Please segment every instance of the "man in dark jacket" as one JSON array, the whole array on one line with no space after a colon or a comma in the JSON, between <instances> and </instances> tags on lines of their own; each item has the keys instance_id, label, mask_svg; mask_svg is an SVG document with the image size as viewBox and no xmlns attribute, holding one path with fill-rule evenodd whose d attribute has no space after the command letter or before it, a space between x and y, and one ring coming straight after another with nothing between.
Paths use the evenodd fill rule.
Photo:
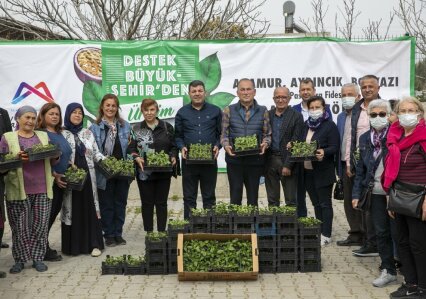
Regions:
<instances>
[{"instance_id":1,"label":"man in dark jacket","mask_svg":"<svg viewBox=\"0 0 426 299\"><path fill-rule=\"evenodd\" d=\"M265 182L269 206L280 206L280 181L283 188L285 201L286 205L291 205L296 206L297 188L297 183L298 173L294 163L289 161L289 153L286 148L289 141L300 140L304 126L303 115L287 105L291 98L288 87L279 87L274 90L274 98L275 107L269 111L269 116L271 124L272 134L272 139L271 148L268 150L266 159Z\"/></svg>"},{"instance_id":2,"label":"man in dark jacket","mask_svg":"<svg viewBox=\"0 0 426 299\"><path fill-rule=\"evenodd\" d=\"M227 163L227 171L230 188L231 203L241 205L242 201L243 185L245 186L247 197L247 204L257 206L258 202L259 181L264 169L264 153L269 146L271 141L271 131L268 111L266 107L259 105L255 99L256 91L253 83L250 79L244 78L239 81L237 88L237 94L239 98L239 102L224 108L222 116L222 126L221 143L226 152L225 160ZM256 135L260 144L260 149L258 154L246 156L238 156L234 153L232 143L236 137L252 136Z\"/></svg>"},{"instance_id":3,"label":"man in dark jacket","mask_svg":"<svg viewBox=\"0 0 426 299\"><path fill-rule=\"evenodd\" d=\"M356 162L354 158L359 144L359 139L362 134L370 130L370 125L367 110L369 103L374 100L380 98L379 93L380 87L378 78L374 75L366 75L360 79L361 93L363 98L353 106L351 114L351 133L350 138L347 142L346 158L345 156L347 168L346 172L349 177L353 176L355 172L355 164ZM363 212L363 225L366 236L366 239L363 246L360 248L352 251L353 255L362 257L373 256L378 256L375 233L372 221L371 221L369 213Z\"/></svg>"}]
</instances>

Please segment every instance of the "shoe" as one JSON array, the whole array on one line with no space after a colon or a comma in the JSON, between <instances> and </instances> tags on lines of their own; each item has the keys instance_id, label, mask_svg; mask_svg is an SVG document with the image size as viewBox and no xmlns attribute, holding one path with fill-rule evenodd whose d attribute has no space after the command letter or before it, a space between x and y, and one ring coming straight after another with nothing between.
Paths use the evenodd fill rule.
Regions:
<instances>
[{"instance_id":1,"label":"shoe","mask_svg":"<svg viewBox=\"0 0 426 299\"><path fill-rule=\"evenodd\" d=\"M106 237L105 240L105 245L108 247L115 247L117 245L116 240L114 237Z\"/></svg>"},{"instance_id":2,"label":"shoe","mask_svg":"<svg viewBox=\"0 0 426 299\"><path fill-rule=\"evenodd\" d=\"M101 250L97 249L99 248L94 248L91 253L92 258L93 257L97 257L101 255L102 254Z\"/></svg>"},{"instance_id":3,"label":"shoe","mask_svg":"<svg viewBox=\"0 0 426 299\"><path fill-rule=\"evenodd\" d=\"M352 253L353 255L361 257L374 257L379 256L377 249L375 246L368 245L364 245L360 248L352 251Z\"/></svg>"},{"instance_id":4,"label":"shoe","mask_svg":"<svg viewBox=\"0 0 426 299\"><path fill-rule=\"evenodd\" d=\"M321 246L325 246L331 243L331 237L326 237L322 235L321 236Z\"/></svg>"},{"instance_id":5,"label":"shoe","mask_svg":"<svg viewBox=\"0 0 426 299\"><path fill-rule=\"evenodd\" d=\"M388 284L397 280L397 276L395 275L393 275L387 272L387 269L383 269L381 272L380 276L372 282L373 286L378 287L382 287Z\"/></svg>"},{"instance_id":6,"label":"shoe","mask_svg":"<svg viewBox=\"0 0 426 299\"><path fill-rule=\"evenodd\" d=\"M336 244L338 246L362 246L362 242L353 240L352 241L349 237L347 238L346 239L337 241Z\"/></svg>"},{"instance_id":7,"label":"shoe","mask_svg":"<svg viewBox=\"0 0 426 299\"><path fill-rule=\"evenodd\" d=\"M425 288L421 288L419 286L417 290L418 292L419 299L426 299L426 290Z\"/></svg>"},{"instance_id":8,"label":"shoe","mask_svg":"<svg viewBox=\"0 0 426 299\"><path fill-rule=\"evenodd\" d=\"M0 278L6 278L7 275L6 272L0 271Z\"/></svg>"},{"instance_id":9,"label":"shoe","mask_svg":"<svg viewBox=\"0 0 426 299\"><path fill-rule=\"evenodd\" d=\"M60 261L62 260L62 256L57 253L57 251L50 248L48 248L45 255L44 260L44 261L48 261L53 262Z\"/></svg>"},{"instance_id":10,"label":"shoe","mask_svg":"<svg viewBox=\"0 0 426 299\"><path fill-rule=\"evenodd\" d=\"M20 263L19 262L15 263L12 267L11 269L10 267L9 273L14 274L20 273L24 268L24 263Z\"/></svg>"},{"instance_id":11,"label":"shoe","mask_svg":"<svg viewBox=\"0 0 426 299\"><path fill-rule=\"evenodd\" d=\"M9 248L9 244L8 244L4 242L1 243L1 248Z\"/></svg>"},{"instance_id":12,"label":"shoe","mask_svg":"<svg viewBox=\"0 0 426 299\"><path fill-rule=\"evenodd\" d=\"M41 261L34 261L32 267L36 269L36 271L40 272L44 272L48 270L48 267Z\"/></svg>"},{"instance_id":13,"label":"shoe","mask_svg":"<svg viewBox=\"0 0 426 299\"><path fill-rule=\"evenodd\" d=\"M127 244L126 240L123 239L122 236L117 236L119 237L115 237L115 241L117 245L125 245Z\"/></svg>"},{"instance_id":14,"label":"shoe","mask_svg":"<svg viewBox=\"0 0 426 299\"><path fill-rule=\"evenodd\" d=\"M403 283L397 290L389 294L391 299L404 298L415 298L417 299L419 297L418 294L417 289L419 288L415 285L411 285Z\"/></svg>"}]
</instances>

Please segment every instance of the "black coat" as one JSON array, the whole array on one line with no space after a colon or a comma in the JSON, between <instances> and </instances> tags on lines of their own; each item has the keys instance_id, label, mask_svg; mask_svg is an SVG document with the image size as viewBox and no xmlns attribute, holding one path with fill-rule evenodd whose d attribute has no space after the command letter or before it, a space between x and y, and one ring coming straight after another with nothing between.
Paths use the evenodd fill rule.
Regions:
<instances>
[{"instance_id":1,"label":"black coat","mask_svg":"<svg viewBox=\"0 0 426 299\"><path fill-rule=\"evenodd\" d=\"M293 169L295 163L289 161L289 152L287 149L287 144L292 141L300 140L303 134L304 126L303 118L302 114L298 112L294 109L289 106L283 113L283 120L282 124L280 128L280 138L279 145L283 167ZM273 125L275 112L275 108L272 108L269 112L271 127L273 130ZM269 147L267 154L267 158L271 153L271 149ZM273 133L272 136L273 139Z\"/></svg>"},{"instance_id":2,"label":"black coat","mask_svg":"<svg viewBox=\"0 0 426 299\"><path fill-rule=\"evenodd\" d=\"M12 131L12 128L10 118L8 113L6 109L0 108L0 136L1 138L4 133ZM0 208L2 216L2 219L5 220L6 218L4 204L4 186L3 179L5 172L4 174L0 175L0 181L1 179L0 186ZM0 151L2 150L1 148Z\"/></svg>"},{"instance_id":3,"label":"black coat","mask_svg":"<svg viewBox=\"0 0 426 299\"><path fill-rule=\"evenodd\" d=\"M339 133L336 125L330 117L322 123L315 131L311 139L311 142L315 140L319 144L319 148L324 150L324 157L322 161L314 161L312 162L316 188L327 186L332 184L336 181L335 162L335 157L339 150ZM304 135L303 133L302 141L306 141L306 137L309 129L305 121Z\"/></svg>"}]
</instances>

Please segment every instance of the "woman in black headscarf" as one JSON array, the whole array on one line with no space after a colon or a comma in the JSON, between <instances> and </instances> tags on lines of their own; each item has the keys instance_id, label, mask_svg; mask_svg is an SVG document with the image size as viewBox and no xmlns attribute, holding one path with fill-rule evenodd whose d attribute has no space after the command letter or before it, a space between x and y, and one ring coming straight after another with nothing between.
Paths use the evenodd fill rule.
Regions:
<instances>
[{"instance_id":1,"label":"woman in black headscarf","mask_svg":"<svg viewBox=\"0 0 426 299\"><path fill-rule=\"evenodd\" d=\"M62 133L72 149L70 163L86 171L88 176L82 191L68 190L65 192L61 217L62 225L62 253L69 255L90 254L95 257L101 255L101 251L104 247L100 219L99 207L96 184L96 179L94 167L94 161L102 160L105 157L99 151L92 132L88 129L83 128L84 109L79 103L70 103L66 109L64 121L65 129Z\"/></svg>"}]
</instances>

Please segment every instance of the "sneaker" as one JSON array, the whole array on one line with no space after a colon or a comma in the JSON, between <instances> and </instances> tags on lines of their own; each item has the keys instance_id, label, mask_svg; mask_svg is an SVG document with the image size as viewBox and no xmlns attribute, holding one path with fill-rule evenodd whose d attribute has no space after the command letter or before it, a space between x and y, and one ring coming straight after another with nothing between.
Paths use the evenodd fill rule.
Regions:
<instances>
[{"instance_id":1,"label":"sneaker","mask_svg":"<svg viewBox=\"0 0 426 299\"><path fill-rule=\"evenodd\" d=\"M362 246L362 242L355 240L351 240L348 236L348 238L343 240L339 240L336 242L337 246Z\"/></svg>"},{"instance_id":2,"label":"sneaker","mask_svg":"<svg viewBox=\"0 0 426 299\"><path fill-rule=\"evenodd\" d=\"M426 299L426 288L422 288L418 287L418 295L419 297L417 298L422 299Z\"/></svg>"},{"instance_id":3,"label":"sneaker","mask_svg":"<svg viewBox=\"0 0 426 299\"><path fill-rule=\"evenodd\" d=\"M40 272L44 272L48 270L48 267L41 261L34 261L32 267L36 269L36 271Z\"/></svg>"},{"instance_id":4,"label":"sneaker","mask_svg":"<svg viewBox=\"0 0 426 299\"><path fill-rule=\"evenodd\" d=\"M374 257L379 256L377 248L374 246L369 245L365 245L360 248L352 251L352 254L356 256L363 257Z\"/></svg>"},{"instance_id":5,"label":"sneaker","mask_svg":"<svg viewBox=\"0 0 426 299\"><path fill-rule=\"evenodd\" d=\"M372 282L373 286L378 287L382 287L388 284L397 280L397 276L395 275L393 275L387 272L387 269L383 269L381 272L380 276Z\"/></svg>"},{"instance_id":6,"label":"sneaker","mask_svg":"<svg viewBox=\"0 0 426 299\"><path fill-rule=\"evenodd\" d=\"M123 236L117 236L116 238L115 236L115 241L117 245L125 245L127 244L126 240L121 237Z\"/></svg>"},{"instance_id":7,"label":"sneaker","mask_svg":"<svg viewBox=\"0 0 426 299\"><path fill-rule=\"evenodd\" d=\"M14 274L20 273L24 268L24 263L22 263L18 262L14 264L9 271L9 273Z\"/></svg>"},{"instance_id":8,"label":"sneaker","mask_svg":"<svg viewBox=\"0 0 426 299\"><path fill-rule=\"evenodd\" d=\"M116 239L113 237L105 237L105 245L108 247L113 247L117 245L116 243Z\"/></svg>"},{"instance_id":9,"label":"sneaker","mask_svg":"<svg viewBox=\"0 0 426 299\"><path fill-rule=\"evenodd\" d=\"M321 246L325 246L331 243L331 237L326 237L322 235L321 236Z\"/></svg>"},{"instance_id":10,"label":"sneaker","mask_svg":"<svg viewBox=\"0 0 426 299\"><path fill-rule=\"evenodd\" d=\"M94 248L91 253L92 258L93 257L97 257L101 255L102 253L98 248Z\"/></svg>"},{"instance_id":11,"label":"sneaker","mask_svg":"<svg viewBox=\"0 0 426 299\"><path fill-rule=\"evenodd\" d=\"M417 299L419 297L418 294L417 289L418 289L416 285L412 285L403 283L397 290L389 294L391 299L404 298L415 298Z\"/></svg>"}]
</instances>

